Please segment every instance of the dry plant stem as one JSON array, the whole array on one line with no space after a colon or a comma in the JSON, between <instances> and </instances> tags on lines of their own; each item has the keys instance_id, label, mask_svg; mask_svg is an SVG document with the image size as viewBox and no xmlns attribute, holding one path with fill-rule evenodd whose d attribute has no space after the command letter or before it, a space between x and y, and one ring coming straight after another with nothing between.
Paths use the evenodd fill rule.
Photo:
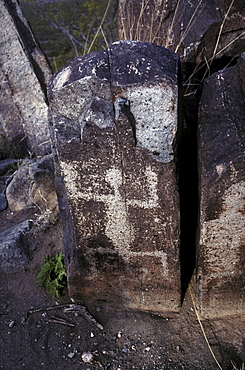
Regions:
<instances>
[{"instance_id":1,"label":"dry plant stem","mask_svg":"<svg viewBox=\"0 0 245 370\"><path fill-rule=\"evenodd\" d=\"M168 48L170 43L170 38L172 33L173 27L175 23L175 20L177 13L180 2L180 0L178 0L174 13L173 19L172 20L171 25L167 34L167 37L165 43L165 48Z\"/></svg>"},{"instance_id":2,"label":"dry plant stem","mask_svg":"<svg viewBox=\"0 0 245 370\"><path fill-rule=\"evenodd\" d=\"M224 370L223 369L219 363L210 345L202 324L201 321L199 314L196 307L193 295L191 291L191 289L189 285L189 290L192 301L192 302L197 319L203 334L204 338L213 357L216 363L220 370Z\"/></svg>"},{"instance_id":3,"label":"dry plant stem","mask_svg":"<svg viewBox=\"0 0 245 370\"><path fill-rule=\"evenodd\" d=\"M225 15L221 25L220 28L217 40L215 46L213 53L213 55L211 59L211 64L213 60L216 54L216 53L220 39L221 35L225 22L232 7L234 2L234 0L232 0L228 9Z\"/></svg>"},{"instance_id":4,"label":"dry plant stem","mask_svg":"<svg viewBox=\"0 0 245 370\"><path fill-rule=\"evenodd\" d=\"M225 15L224 16L223 20L220 26L219 32L215 46L212 57L211 57L209 61L205 63L211 62L210 63L210 65L212 64L213 60L218 54L218 52L216 55L217 50L220 40L224 25L230 11L234 2L234 0L232 0L228 9ZM206 76L207 72L207 70L206 70L202 80L203 81ZM210 73L210 68L208 68L208 69Z\"/></svg>"},{"instance_id":5,"label":"dry plant stem","mask_svg":"<svg viewBox=\"0 0 245 370\"><path fill-rule=\"evenodd\" d=\"M221 53L227 48L231 45L237 40L245 34L245 31L243 31L243 32L231 41L223 48L218 52L216 53L215 57ZM189 78L185 81L185 85L188 85L188 83L197 72L202 68L203 68L203 64L199 63L197 67L193 72ZM208 63L210 62L212 58L211 58L207 60L206 63ZM202 82L205 77L206 76L204 76L202 80Z\"/></svg>"},{"instance_id":6,"label":"dry plant stem","mask_svg":"<svg viewBox=\"0 0 245 370\"><path fill-rule=\"evenodd\" d=\"M100 25L97 30L95 35L92 41L88 50L88 52L89 54L97 37L105 20L106 16L108 12L111 1L112 0L108 0L107 4L106 9L102 18Z\"/></svg>"},{"instance_id":7,"label":"dry plant stem","mask_svg":"<svg viewBox=\"0 0 245 370\"><path fill-rule=\"evenodd\" d=\"M136 29L136 33L135 37L136 41L139 41L141 38L141 25L142 17L146 8L146 7L149 2L149 0L147 0L145 4L144 5L144 0L142 0L141 7L141 9L137 23Z\"/></svg>"},{"instance_id":8,"label":"dry plant stem","mask_svg":"<svg viewBox=\"0 0 245 370\"><path fill-rule=\"evenodd\" d=\"M105 43L108 49L109 45L106 38L105 34L102 27L100 27L101 33L104 39Z\"/></svg>"},{"instance_id":9,"label":"dry plant stem","mask_svg":"<svg viewBox=\"0 0 245 370\"><path fill-rule=\"evenodd\" d=\"M55 310L61 308L67 307L67 304L61 304L63 305L59 305L48 307L40 308L36 309L32 309L28 311L28 314L31 314L43 311Z\"/></svg>"},{"instance_id":10,"label":"dry plant stem","mask_svg":"<svg viewBox=\"0 0 245 370\"><path fill-rule=\"evenodd\" d=\"M152 38L152 31L154 22L154 18L153 18L154 16L152 15L151 27L150 40L151 42L155 42L155 39L156 41L158 37L157 36L162 24L164 13L162 12L161 16L157 29L155 33L155 37L154 34ZM157 13L157 8L155 4L154 14ZM163 44L162 41L161 44Z\"/></svg>"},{"instance_id":11,"label":"dry plant stem","mask_svg":"<svg viewBox=\"0 0 245 370\"><path fill-rule=\"evenodd\" d=\"M236 365L232 360L231 363L233 367L234 370L239 370ZM244 370L244 363L242 363L240 370Z\"/></svg>"},{"instance_id":12,"label":"dry plant stem","mask_svg":"<svg viewBox=\"0 0 245 370\"><path fill-rule=\"evenodd\" d=\"M193 18L194 18L196 14L198 9L200 6L202 2L202 0L200 0L196 8L191 17L183 34L181 37L179 42L175 49L175 52L176 54L179 48L186 36L190 29L192 24L193 24Z\"/></svg>"}]
</instances>

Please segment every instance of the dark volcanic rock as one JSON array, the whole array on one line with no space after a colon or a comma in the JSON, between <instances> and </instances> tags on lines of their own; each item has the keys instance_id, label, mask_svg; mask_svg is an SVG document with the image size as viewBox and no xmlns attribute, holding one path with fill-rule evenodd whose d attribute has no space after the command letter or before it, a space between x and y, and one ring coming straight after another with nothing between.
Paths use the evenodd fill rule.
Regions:
<instances>
[{"instance_id":1,"label":"dark volcanic rock","mask_svg":"<svg viewBox=\"0 0 245 370\"><path fill-rule=\"evenodd\" d=\"M0 128L0 158L5 158L13 156L21 157L26 156L31 152L32 155L43 155L51 152L49 128L48 109L45 94L45 83L51 75L48 65L43 55L39 49L31 31L21 11L17 1L13 0L11 1L1 1L0 6L0 37L1 41L0 52L0 79L1 83L0 94L0 109L1 113Z\"/></svg>"},{"instance_id":2,"label":"dark volcanic rock","mask_svg":"<svg viewBox=\"0 0 245 370\"><path fill-rule=\"evenodd\" d=\"M176 174L176 160L175 147L178 125L177 109L178 103L178 59L176 55L156 45L138 42L126 42L113 43L107 52L102 52L77 59L54 76L50 86L50 99L56 147L58 156L57 177L57 188L61 214L64 227L64 238L68 268L68 279L70 295L87 303L102 303L157 312L179 309L180 301L179 227L179 201Z\"/></svg>"},{"instance_id":3,"label":"dark volcanic rock","mask_svg":"<svg viewBox=\"0 0 245 370\"><path fill-rule=\"evenodd\" d=\"M4 193L1 193L0 196L0 211L2 211L6 209L8 204L7 201L6 197Z\"/></svg>"},{"instance_id":4,"label":"dark volcanic rock","mask_svg":"<svg viewBox=\"0 0 245 370\"><path fill-rule=\"evenodd\" d=\"M30 221L25 221L1 233L0 234L0 270L5 271L17 271L22 268L28 265L29 261L28 254L28 250L26 247L24 240L24 235L30 230L32 225Z\"/></svg>"},{"instance_id":5,"label":"dark volcanic rock","mask_svg":"<svg viewBox=\"0 0 245 370\"><path fill-rule=\"evenodd\" d=\"M201 310L202 316L217 316L244 313L245 305L245 278L244 274L245 260L244 230L245 220L244 212L245 206L245 171L244 164L245 132L244 128L245 124L244 88L245 84L244 73L240 69L244 64L244 58L236 66L220 71L205 80L201 99L199 117L199 161L200 183L200 219L199 224L200 232L198 262L198 298Z\"/></svg>"}]
</instances>

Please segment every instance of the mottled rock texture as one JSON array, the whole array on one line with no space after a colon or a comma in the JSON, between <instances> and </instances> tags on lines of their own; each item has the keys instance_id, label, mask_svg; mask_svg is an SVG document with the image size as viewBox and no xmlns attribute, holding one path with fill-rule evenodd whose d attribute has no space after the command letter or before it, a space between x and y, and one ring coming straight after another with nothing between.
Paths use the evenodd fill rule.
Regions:
<instances>
[{"instance_id":1,"label":"mottled rock texture","mask_svg":"<svg viewBox=\"0 0 245 370\"><path fill-rule=\"evenodd\" d=\"M9 184L6 189L6 197L8 202L8 206L11 212L18 212L36 206L40 209L43 214L48 211L55 210L57 207L57 198L55 188L53 160L52 155L48 155L38 159L24 159L19 168L14 174Z\"/></svg>"},{"instance_id":2,"label":"mottled rock texture","mask_svg":"<svg viewBox=\"0 0 245 370\"><path fill-rule=\"evenodd\" d=\"M244 313L245 307L245 245L244 241L245 209L245 170L244 166L245 132L244 128L245 118L244 89L245 85L244 72L244 54L236 66L228 68L217 73L205 80L200 104L199 117L199 162L200 184L200 216L199 225L200 229L198 259L197 284L198 291L197 295L202 315L207 316L218 316Z\"/></svg>"},{"instance_id":3,"label":"mottled rock texture","mask_svg":"<svg viewBox=\"0 0 245 370\"><path fill-rule=\"evenodd\" d=\"M175 149L178 126L178 57L173 53L161 47L148 43L127 41L111 44L109 50L91 54L77 59L54 76L51 82L49 97L54 128L54 135L58 158L57 165L57 189L61 215L63 219L69 289L71 297L82 300L86 303L98 304L102 303L157 312L178 310L180 304L179 227L179 202L176 173L176 156Z\"/></svg>"},{"instance_id":4,"label":"mottled rock texture","mask_svg":"<svg viewBox=\"0 0 245 370\"><path fill-rule=\"evenodd\" d=\"M45 94L45 84L51 76L51 73L45 58L41 52L25 19L16 0L0 0L0 79L1 83L0 96L0 159L11 157L21 157L29 155L43 155L51 152L49 128L48 109Z\"/></svg>"}]
</instances>

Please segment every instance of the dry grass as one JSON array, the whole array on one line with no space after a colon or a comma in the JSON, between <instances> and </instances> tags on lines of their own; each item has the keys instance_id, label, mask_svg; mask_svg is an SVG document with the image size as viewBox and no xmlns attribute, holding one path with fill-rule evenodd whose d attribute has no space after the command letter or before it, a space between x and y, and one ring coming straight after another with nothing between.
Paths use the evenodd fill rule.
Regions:
<instances>
[{"instance_id":1,"label":"dry grass","mask_svg":"<svg viewBox=\"0 0 245 370\"><path fill-rule=\"evenodd\" d=\"M102 18L99 26L97 30L89 47L87 52L89 53L91 50L100 32L101 32L102 35L104 39L107 46L108 46L108 42L107 41L104 33L102 28L105 21L106 16L107 16L111 1L112 0L108 0L106 8Z\"/></svg>"},{"instance_id":2,"label":"dry grass","mask_svg":"<svg viewBox=\"0 0 245 370\"><path fill-rule=\"evenodd\" d=\"M234 370L245 370L245 364L243 363L242 362L241 367L237 367L237 366L232 360L231 363L233 367Z\"/></svg>"},{"instance_id":3,"label":"dry grass","mask_svg":"<svg viewBox=\"0 0 245 370\"><path fill-rule=\"evenodd\" d=\"M219 362L216 356L211 347L209 340L207 336L198 311L197 307L195 303L195 293L194 289L191 284L190 284L188 289L190 294L193 306L197 319L198 323L200 327L204 338L207 344L209 350L217 366L220 370L224 370L224 369ZM237 366L232 360L231 363L233 367L234 370L245 370L245 366L243 362L240 367L237 367Z\"/></svg>"},{"instance_id":4,"label":"dry grass","mask_svg":"<svg viewBox=\"0 0 245 370\"><path fill-rule=\"evenodd\" d=\"M138 9L134 2L121 0L119 3L119 14L120 28L119 37L124 40L128 39L138 41L154 42L158 45L168 48L177 53L180 53L184 41L193 28L194 24L200 15L203 9L204 1L200 0L194 9L186 26L180 33L179 40L174 40L174 28L182 22L182 14L180 11L180 5L181 1L177 0L173 8L167 14L167 7L169 7L166 0L159 1L157 0L140 0ZM235 0L231 0L227 10L223 17L216 35L216 40L214 36L213 50L202 49L197 56L195 68L193 72L183 84L188 88L192 86L191 90L193 90L193 79L201 72L201 78L200 75L198 85L202 82L205 77L211 74L211 67L215 59L240 38L245 34L245 31L241 31L241 33L220 49L222 33L226 22L233 6ZM184 55L180 55L184 61L185 59Z\"/></svg>"},{"instance_id":5,"label":"dry grass","mask_svg":"<svg viewBox=\"0 0 245 370\"><path fill-rule=\"evenodd\" d=\"M201 321L200 316L195 303L194 296L191 290L193 289L189 286L189 290L192 301L192 302L196 316L202 332L205 340L209 349L210 352L219 369L222 370L224 370L223 369L220 364L211 347L208 339L204 329L203 325Z\"/></svg>"}]
</instances>

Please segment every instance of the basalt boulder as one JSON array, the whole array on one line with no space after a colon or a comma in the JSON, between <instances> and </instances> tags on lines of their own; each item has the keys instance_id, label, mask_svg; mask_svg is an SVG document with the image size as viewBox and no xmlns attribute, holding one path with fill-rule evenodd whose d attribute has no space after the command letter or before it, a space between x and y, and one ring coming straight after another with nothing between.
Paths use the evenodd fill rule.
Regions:
<instances>
[{"instance_id":1,"label":"basalt boulder","mask_svg":"<svg viewBox=\"0 0 245 370\"><path fill-rule=\"evenodd\" d=\"M75 60L56 74L51 81L49 89L49 97L57 155L56 172L56 183L61 215L63 222L64 245L67 264L69 292L72 298L81 300L87 304L103 304L157 312L178 310L180 303L180 265L179 261L180 231L179 198L176 171L176 146L178 139L178 56L168 50L150 43L126 41L113 43L108 50L90 54Z\"/></svg>"},{"instance_id":2,"label":"basalt boulder","mask_svg":"<svg viewBox=\"0 0 245 370\"><path fill-rule=\"evenodd\" d=\"M245 142L245 96L244 61L244 54L235 67L228 68L217 73L205 80L199 110L199 165L200 187L200 204L198 266L197 273L197 296L202 316L220 316L244 313L245 305L245 278L244 274L245 260L244 228L245 222L245 169L244 164L245 156L244 152Z\"/></svg>"}]
</instances>

